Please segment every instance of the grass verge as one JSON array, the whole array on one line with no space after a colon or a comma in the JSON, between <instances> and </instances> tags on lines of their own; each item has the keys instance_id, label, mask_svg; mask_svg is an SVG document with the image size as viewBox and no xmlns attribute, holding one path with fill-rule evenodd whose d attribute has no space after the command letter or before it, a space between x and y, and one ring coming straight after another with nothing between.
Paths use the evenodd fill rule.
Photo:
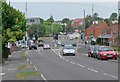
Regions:
<instances>
[{"instance_id":1,"label":"grass verge","mask_svg":"<svg viewBox=\"0 0 120 82\"><path fill-rule=\"evenodd\" d=\"M25 72L21 72L17 74L16 78L17 80L21 80L28 77L35 76L39 76L41 74L39 72L35 71L27 71Z\"/></svg>"}]
</instances>

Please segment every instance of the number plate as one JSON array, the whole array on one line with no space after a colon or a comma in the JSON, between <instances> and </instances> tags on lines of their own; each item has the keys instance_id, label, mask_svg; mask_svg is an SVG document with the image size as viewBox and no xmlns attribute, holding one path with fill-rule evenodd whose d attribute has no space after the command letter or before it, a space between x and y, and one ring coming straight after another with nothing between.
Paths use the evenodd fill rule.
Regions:
<instances>
[{"instance_id":1,"label":"number plate","mask_svg":"<svg viewBox=\"0 0 120 82\"><path fill-rule=\"evenodd\" d=\"M106 57L112 57L114 55L109 55Z\"/></svg>"}]
</instances>

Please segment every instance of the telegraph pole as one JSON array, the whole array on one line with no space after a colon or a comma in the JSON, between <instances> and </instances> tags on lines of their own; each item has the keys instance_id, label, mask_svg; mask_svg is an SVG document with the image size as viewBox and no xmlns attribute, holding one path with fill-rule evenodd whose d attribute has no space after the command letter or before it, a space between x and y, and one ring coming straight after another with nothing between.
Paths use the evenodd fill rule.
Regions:
<instances>
[{"instance_id":1,"label":"telegraph pole","mask_svg":"<svg viewBox=\"0 0 120 82\"><path fill-rule=\"evenodd\" d=\"M86 24L85 13L85 9L84 12L84 37L83 40L85 44L85 32Z\"/></svg>"},{"instance_id":2,"label":"telegraph pole","mask_svg":"<svg viewBox=\"0 0 120 82\"><path fill-rule=\"evenodd\" d=\"M27 47L27 38L28 40L27 33L27 21L26 24L26 49ZM27 1L25 4L26 9L25 7L25 10L26 18L27 20Z\"/></svg>"}]
</instances>

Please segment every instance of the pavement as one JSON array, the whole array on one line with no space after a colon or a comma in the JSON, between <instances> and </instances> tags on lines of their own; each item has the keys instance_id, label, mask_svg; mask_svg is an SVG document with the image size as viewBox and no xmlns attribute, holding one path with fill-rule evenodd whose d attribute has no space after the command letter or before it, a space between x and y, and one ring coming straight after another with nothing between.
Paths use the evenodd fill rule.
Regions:
<instances>
[{"instance_id":1,"label":"pavement","mask_svg":"<svg viewBox=\"0 0 120 82\"><path fill-rule=\"evenodd\" d=\"M26 59L25 54L26 53L25 50L20 50L22 51L17 51L13 53L12 54L10 58L7 60L9 61L7 61L3 64L2 65L2 72L0 72L1 75L0 76L2 76L2 79L3 81L8 80L42 80L41 76L39 72L35 70L34 65L33 65Z\"/></svg>"}]
</instances>

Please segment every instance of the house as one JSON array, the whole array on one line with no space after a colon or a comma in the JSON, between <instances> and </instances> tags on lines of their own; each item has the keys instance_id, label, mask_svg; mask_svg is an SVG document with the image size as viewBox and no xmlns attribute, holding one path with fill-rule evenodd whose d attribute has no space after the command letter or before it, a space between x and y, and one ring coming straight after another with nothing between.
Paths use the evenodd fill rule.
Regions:
<instances>
[{"instance_id":1,"label":"house","mask_svg":"<svg viewBox=\"0 0 120 82\"><path fill-rule=\"evenodd\" d=\"M113 38L112 39L113 45L117 46L118 44L118 39L117 39L119 34L118 34L120 30L118 26L118 22L117 21L113 21L110 23L111 33L111 34Z\"/></svg>"},{"instance_id":2,"label":"house","mask_svg":"<svg viewBox=\"0 0 120 82\"><path fill-rule=\"evenodd\" d=\"M27 25L37 24L40 23L40 18L38 17L30 17L32 18L28 18L27 21Z\"/></svg>"},{"instance_id":3,"label":"house","mask_svg":"<svg viewBox=\"0 0 120 82\"><path fill-rule=\"evenodd\" d=\"M86 40L89 41L93 38L98 39L96 38L100 38L98 37L104 33L104 30L109 30L106 22L103 22L105 21L98 23L100 22L95 21L97 22L93 22L93 24L89 27L86 29Z\"/></svg>"},{"instance_id":4,"label":"house","mask_svg":"<svg viewBox=\"0 0 120 82\"><path fill-rule=\"evenodd\" d=\"M73 20L71 25L74 29L75 28L79 26L84 24L84 20L81 18L77 18Z\"/></svg>"}]
</instances>

